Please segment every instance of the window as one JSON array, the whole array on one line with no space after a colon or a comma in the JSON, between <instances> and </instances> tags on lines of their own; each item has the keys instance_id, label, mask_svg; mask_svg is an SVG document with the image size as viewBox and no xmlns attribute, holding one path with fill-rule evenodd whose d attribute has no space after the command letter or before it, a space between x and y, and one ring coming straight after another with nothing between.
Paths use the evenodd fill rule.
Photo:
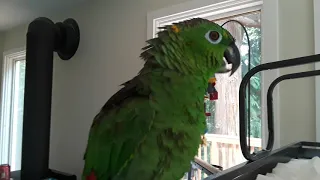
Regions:
<instances>
[{"instance_id":1,"label":"window","mask_svg":"<svg viewBox=\"0 0 320 180\"><path fill-rule=\"evenodd\" d=\"M21 162L22 135L23 119L24 88L25 78L25 50L17 50L13 53L5 53L4 58L2 65L3 65L2 80L1 111L0 128L0 164L10 164L12 171L20 170Z\"/></svg>"},{"instance_id":2,"label":"window","mask_svg":"<svg viewBox=\"0 0 320 180\"><path fill-rule=\"evenodd\" d=\"M230 19L234 19L239 21L245 25L249 35L251 46L251 68L263 63L278 60L277 24L278 20L277 2L273 0L266 1L260 0L224 0L208 1L204 0L200 2L193 1L158 10L148 14L148 38L155 37L157 32L159 31L158 27L196 17L206 18L215 22L221 24ZM212 102L207 102L207 112L211 112L212 116L207 118L209 131L206 136L208 145L204 147L200 147L197 156L211 164L219 165L226 169L236 165L245 161L241 152L239 138L239 117L238 96L239 86L242 78L248 70L248 41L240 25L231 22L223 26L231 32L237 40L237 45L241 51L242 59L241 68L230 78L222 74L216 74L217 80L216 88L219 94L219 100ZM257 74L251 78L250 106L251 148L251 152L262 149L266 143L267 133L265 105L266 89L272 80L278 77L278 71L273 72L263 72ZM275 148L279 148L279 125L275 123ZM199 171L196 173L191 173L198 177L197 179L202 179L207 176L203 173ZM277 89L274 94L274 99L277 99ZM274 102L276 109L278 106L278 100ZM275 113L274 117L277 118L279 114Z\"/></svg>"},{"instance_id":3,"label":"window","mask_svg":"<svg viewBox=\"0 0 320 180\"><path fill-rule=\"evenodd\" d=\"M206 112L208 112L212 115L207 117L207 123L208 131L206 135L207 146L200 146L199 148L197 157L209 163L221 166L225 169L227 169L241 163L246 162L242 155L239 143L239 107L238 103L239 99L239 88L242 78L249 71L248 50L248 41L243 29L238 23L230 22L224 26L235 38L242 57L241 67L230 78L228 74L216 74L217 82L216 86L219 96L218 100L216 101L205 100L206 106ZM231 19L239 21L245 26L248 33L251 45L251 58L250 60L251 68L261 64L261 25L260 20L261 10L250 12L248 12L230 17L225 17L217 19L209 19L221 25ZM262 121L261 104L261 74L257 74L251 79L250 106L251 146L251 151L257 150L261 150ZM198 170L197 176L200 180L208 176L205 173Z\"/></svg>"}]
</instances>

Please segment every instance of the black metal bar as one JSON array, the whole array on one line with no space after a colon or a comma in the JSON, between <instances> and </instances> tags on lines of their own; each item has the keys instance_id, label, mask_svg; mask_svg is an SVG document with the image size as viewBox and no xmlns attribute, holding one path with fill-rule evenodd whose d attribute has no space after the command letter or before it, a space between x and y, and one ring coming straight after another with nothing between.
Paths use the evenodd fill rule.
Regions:
<instances>
[{"instance_id":1,"label":"black metal bar","mask_svg":"<svg viewBox=\"0 0 320 180\"><path fill-rule=\"evenodd\" d=\"M320 70L315 70L313 71L308 71L304 72L294 73L283 75L274 80L269 87L267 93L267 108L268 124L269 122L268 126L274 127L274 123L273 102L273 93L275 86L284 80L292 79L296 79L308 77L316 76L320 75ZM271 132L273 133L269 133L269 136L273 143L274 139L274 131ZM273 137L270 137L271 136Z\"/></svg>"},{"instance_id":2,"label":"black metal bar","mask_svg":"<svg viewBox=\"0 0 320 180\"><path fill-rule=\"evenodd\" d=\"M210 175L214 173L212 173L206 168L194 161L190 162L199 170L203 172L207 175Z\"/></svg>"},{"instance_id":3,"label":"black metal bar","mask_svg":"<svg viewBox=\"0 0 320 180\"><path fill-rule=\"evenodd\" d=\"M51 118L52 77L53 75L53 55L54 51L57 51L62 60L69 60L76 53L79 43L79 30L75 21L71 19L68 19L62 23L54 24L50 19L44 18L38 18L29 24L27 35L26 50L26 67L24 101L23 129L22 146L22 157L20 177L23 180L40 180L52 175L56 176L58 174L48 168L49 160L50 130Z\"/></svg>"},{"instance_id":4,"label":"black metal bar","mask_svg":"<svg viewBox=\"0 0 320 180\"><path fill-rule=\"evenodd\" d=\"M265 149L260 152L253 154L250 153L250 150L247 144L247 124L245 114L245 108L246 88L248 83L251 77L257 73L262 71L267 70L282 68L293 66L301 65L310 63L319 62L320 60L320 54L303 57L296 58L285 60L274 62L262 64L255 67L250 70L243 78L240 85L239 96L239 106L240 132L240 144L243 156L249 161L254 161L266 156L270 153L273 147L274 141L274 132L273 121L270 121L268 115L268 128L269 136L267 145L266 149Z\"/></svg>"},{"instance_id":5,"label":"black metal bar","mask_svg":"<svg viewBox=\"0 0 320 180\"><path fill-rule=\"evenodd\" d=\"M191 164L190 169L188 172L188 180L193 180L191 179L193 168Z\"/></svg>"},{"instance_id":6,"label":"black metal bar","mask_svg":"<svg viewBox=\"0 0 320 180\"><path fill-rule=\"evenodd\" d=\"M320 156L320 143L312 142L306 142L302 141L302 142L293 143L284 147L282 147L272 152L265 157L259 159L253 162L245 162L225 170L218 174L211 175L204 180L256 180L258 174L264 175L267 173L271 173L274 167L279 163L286 163L293 159L293 158L298 159L310 159L316 156Z\"/></svg>"},{"instance_id":7,"label":"black metal bar","mask_svg":"<svg viewBox=\"0 0 320 180\"><path fill-rule=\"evenodd\" d=\"M21 177L23 179L39 179L45 177L48 171L49 158L50 126L52 85L53 65L53 55L55 38L54 23L45 19L37 19L29 25L27 36L26 59L25 88L24 107L23 138L22 150Z\"/></svg>"}]
</instances>

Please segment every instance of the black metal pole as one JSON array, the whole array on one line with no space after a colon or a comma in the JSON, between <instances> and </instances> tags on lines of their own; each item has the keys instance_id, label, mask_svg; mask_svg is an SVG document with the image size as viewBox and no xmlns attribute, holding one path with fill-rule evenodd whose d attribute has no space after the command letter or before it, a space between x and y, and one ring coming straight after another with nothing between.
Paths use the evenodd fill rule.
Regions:
<instances>
[{"instance_id":1,"label":"black metal pole","mask_svg":"<svg viewBox=\"0 0 320 180\"><path fill-rule=\"evenodd\" d=\"M50 135L51 113L52 82L53 70L53 54L55 50L64 61L69 59L76 53L79 43L79 30L75 21L71 19L67 19L65 22L55 24L50 20L46 18L38 18L29 24L27 35L26 50L26 65L24 105L22 150L21 177L22 180L38 180L46 178L51 172L48 167L49 161Z\"/></svg>"},{"instance_id":2,"label":"black metal pole","mask_svg":"<svg viewBox=\"0 0 320 180\"><path fill-rule=\"evenodd\" d=\"M282 68L293 66L301 65L310 63L319 62L320 60L320 54L303 57L296 58L285 60L268 63L262 64L257 66L253 68L249 71L247 73L243 78L240 85L239 94L239 107L240 133L239 131L240 137L240 145L242 152L243 156L249 161L254 161L263 157L264 157L270 153L273 147L274 141L274 131L273 122L268 115L268 130L269 136L267 145L266 149L265 149L260 152L255 154L251 154L248 146L247 139L247 130L248 126L246 121L245 112L246 87L249 82L251 77L257 73L262 71L267 70Z\"/></svg>"},{"instance_id":3,"label":"black metal pole","mask_svg":"<svg viewBox=\"0 0 320 180\"><path fill-rule=\"evenodd\" d=\"M37 179L44 178L48 172L49 156L50 129L51 107L52 85L53 59L53 55L55 38L54 23L50 21L42 19L37 19L29 25L27 36L25 85L24 112L23 135L21 174L21 179Z\"/></svg>"},{"instance_id":4,"label":"black metal pole","mask_svg":"<svg viewBox=\"0 0 320 180\"><path fill-rule=\"evenodd\" d=\"M294 73L283 75L274 80L269 87L267 93L267 108L268 122L268 126L274 127L273 104L273 93L275 86L284 80L295 79L303 78L307 77L318 76L320 75L320 70L315 70L313 71L308 71L304 72ZM274 132L272 132L271 134L270 132L269 138L273 143L274 139ZM273 137L270 137L271 136Z\"/></svg>"}]
</instances>

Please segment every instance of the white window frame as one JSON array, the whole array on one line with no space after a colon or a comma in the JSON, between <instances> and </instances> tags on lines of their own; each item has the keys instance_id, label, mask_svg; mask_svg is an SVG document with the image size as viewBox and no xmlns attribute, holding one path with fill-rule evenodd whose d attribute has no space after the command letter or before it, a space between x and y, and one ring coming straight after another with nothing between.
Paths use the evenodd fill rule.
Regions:
<instances>
[{"instance_id":1,"label":"white window frame","mask_svg":"<svg viewBox=\"0 0 320 180\"><path fill-rule=\"evenodd\" d=\"M15 136L21 136L23 132L14 132L13 123L14 125L14 109L18 109L12 106L17 103L12 102L15 101L14 97L15 91L14 93L15 87L17 82L14 82L15 67L15 63L18 61L25 60L26 55L26 51L24 47L22 48L14 49L3 53L2 71L1 86L1 105L0 128L0 163L9 163L14 169L17 165L19 167L21 162L21 158L11 155L17 153L22 153L20 152L16 152L16 143L13 143L11 138Z\"/></svg>"},{"instance_id":2,"label":"white window frame","mask_svg":"<svg viewBox=\"0 0 320 180\"><path fill-rule=\"evenodd\" d=\"M318 40L320 37L320 32L319 34L320 28L320 14L319 10L320 6L320 0L315 0L313 1L314 9L314 30L315 48L315 54L320 54L320 43ZM320 87L320 77L316 75L315 80L315 86L316 112L316 141L319 142L320 142L320 93L319 95ZM315 63L315 70L320 70L320 62L316 62L318 63Z\"/></svg>"},{"instance_id":3,"label":"white window frame","mask_svg":"<svg viewBox=\"0 0 320 180\"><path fill-rule=\"evenodd\" d=\"M248 11L261 10L262 36L262 63L273 62L279 60L279 45L278 38L279 34L278 25L279 20L278 11L278 0L194 0L188 2L161 9L148 13L147 18L147 39L154 38L159 26L161 26L175 22L197 17L216 19L243 13ZM262 92L261 103L262 115L262 147L265 147L268 136L267 126L266 99L267 89L272 81L278 77L279 77L279 70L273 70L271 71L264 71L261 73L262 79L262 87L261 85ZM274 149L278 149L280 146L280 131L279 108L279 88L276 87L273 94L274 100L274 120L275 118L274 126L275 136Z\"/></svg>"}]
</instances>

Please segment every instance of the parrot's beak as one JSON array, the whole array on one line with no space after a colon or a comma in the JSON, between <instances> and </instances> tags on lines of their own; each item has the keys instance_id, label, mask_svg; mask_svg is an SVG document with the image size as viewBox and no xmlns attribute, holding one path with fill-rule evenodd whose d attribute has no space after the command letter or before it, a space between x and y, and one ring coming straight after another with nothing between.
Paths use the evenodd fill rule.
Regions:
<instances>
[{"instance_id":1,"label":"parrot's beak","mask_svg":"<svg viewBox=\"0 0 320 180\"><path fill-rule=\"evenodd\" d=\"M241 62L241 59L239 50L234 41L228 46L229 47L225 50L224 55L225 61L224 61L222 66L218 71L217 73L225 73L231 71L230 77L239 67ZM226 66L229 64L233 65L231 69Z\"/></svg>"}]
</instances>

